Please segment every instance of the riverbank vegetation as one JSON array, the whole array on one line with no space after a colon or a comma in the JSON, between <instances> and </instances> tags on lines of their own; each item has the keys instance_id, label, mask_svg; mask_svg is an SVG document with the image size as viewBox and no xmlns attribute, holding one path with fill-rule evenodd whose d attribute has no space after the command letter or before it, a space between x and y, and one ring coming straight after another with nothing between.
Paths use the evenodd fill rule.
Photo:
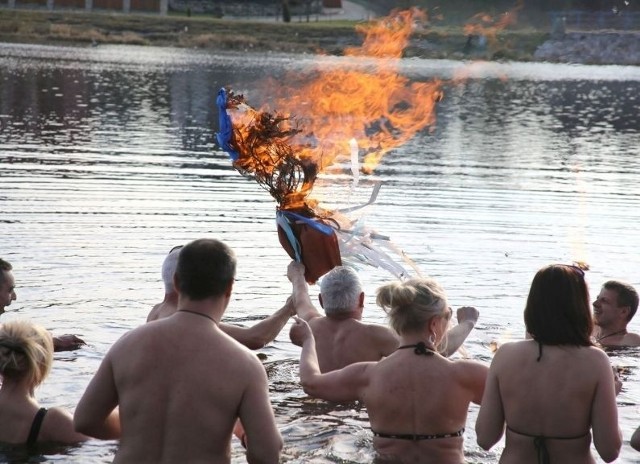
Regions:
<instances>
[{"instance_id":1,"label":"riverbank vegetation","mask_svg":"<svg viewBox=\"0 0 640 464\"><path fill-rule=\"evenodd\" d=\"M110 12L54 11L11 9L0 9L0 41L8 42L85 45L97 45L105 43L190 47L235 51L269 51L291 53L320 53L340 55L344 48L361 44L362 38L355 30L356 21L330 20L284 23L278 20L245 20L183 15L127 14ZM405 51L406 55L428 58L463 58L470 55L475 58L530 60L535 50L549 36L545 30L527 24L513 26L499 32L489 44L471 41L469 35L460 25L449 22L433 22L426 28L419 28L412 36L411 44Z\"/></svg>"}]
</instances>

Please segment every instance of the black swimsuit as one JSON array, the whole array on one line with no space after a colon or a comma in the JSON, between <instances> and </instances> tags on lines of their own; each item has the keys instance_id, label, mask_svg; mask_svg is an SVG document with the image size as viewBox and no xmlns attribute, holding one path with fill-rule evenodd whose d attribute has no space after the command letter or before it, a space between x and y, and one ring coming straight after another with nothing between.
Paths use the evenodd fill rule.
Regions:
<instances>
[{"instance_id":1,"label":"black swimsuit","mask_svg":"<svg viewBox=\"0 0 640 464\"><path fill-rule=\"evenodd\" d=\"M40 408L34 417L29 434L27 439L26 446L32 446L36 444L40 430L44 417L47 412L47 408Z\"/></svg>"},{"instance_id":2,"label":"black swimsuit","mask_svg":"<svg viewBox=\"0 0 640 464\"><path fill-rule=\"evenodd\" d=\"M463 428L457 432L442 434L390 434L378 432L372 430L374 436L383 438L387 438L407 440L417 441L418 440L425 440L447 438L460 437L464 434L465 428ZM435 352L434 350L426 346L425 342L420 342L414 345L408 345L400 346L398 349L414 348L414 354L419 355L432 356Z\"/></svg>"}]
</instances>

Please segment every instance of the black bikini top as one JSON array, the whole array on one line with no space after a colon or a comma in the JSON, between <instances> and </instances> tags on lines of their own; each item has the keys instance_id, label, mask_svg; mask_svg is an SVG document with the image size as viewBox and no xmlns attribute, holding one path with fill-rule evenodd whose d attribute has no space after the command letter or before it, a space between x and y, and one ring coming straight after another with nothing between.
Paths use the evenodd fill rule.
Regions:
<instances>
[{"instance_id":1,"label":"black bikini top","mask_svg":"<svg viewBox=\"0 0 640 464\"><path fill-rule=\"evenodd\" d=\"M428 347L427 346L424 342L418 342L417 344L411 345L404 345L397 348L399 349L403 349L414 348L414 353L417 355L421 355L430 356L434 354L435 352L436 351Z\"/></svg>"}]
</instances>

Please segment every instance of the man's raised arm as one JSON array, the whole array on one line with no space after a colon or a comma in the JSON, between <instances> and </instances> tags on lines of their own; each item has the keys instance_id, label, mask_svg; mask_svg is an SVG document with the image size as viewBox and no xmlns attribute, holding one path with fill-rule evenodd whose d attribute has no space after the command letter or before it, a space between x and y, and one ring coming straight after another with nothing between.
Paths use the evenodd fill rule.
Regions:
<instances>
[{"instance_id":1,"label":"man's raised arm","mask_svg":"<svg viewBox=\"0 0 640 464\"><path fill-rule=\"evenodd\" d=\"M292 297L289 297L283 307L270 316L250 327L246 328L224 323L220 323L220 329L240 343L251 349L259 349L275 339L290 317L296 314L295 306Z\"/></svg>"}]
</instances>

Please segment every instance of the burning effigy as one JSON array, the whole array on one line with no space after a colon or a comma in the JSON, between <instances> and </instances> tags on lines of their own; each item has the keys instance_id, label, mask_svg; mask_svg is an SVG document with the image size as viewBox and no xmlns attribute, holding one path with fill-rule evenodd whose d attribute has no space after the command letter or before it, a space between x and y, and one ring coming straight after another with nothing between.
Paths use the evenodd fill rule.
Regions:
<instances>
[{"instance_id":1,"label":"burning effigy","mask_svg":"<svg viewBox=\"0 0 640 464\"><path fill-rule=\"evenodd\" d=\"M427 82L413 82L400 74L397 68L413 28L419 19L427 19L420 10L408 10L358 27L365 37L362 47L346 50L349 56L375 58L372 65L364 69L345 67L326 69L318 68L302 77L302 82L275 102L278 111L252 108L243 96L228 88L219 89L217 100L220 127L216 137L220 146L231 158L234 168L264 187L277 202L276 222L280 243L292 258L305 264L307 281L312 283L335 266L351 260L385 269L400 278L408 277L407 264L419 275L418 267L385 236L366 227L362 221L351 216L353 212L375 201L380 185L375 183L369 199L365 204L340 209L324 207L321 201L312 195L312 190L319 176L335 165L348 163L351 167L353 185L357 185L360 174L371 174L385 154L401 145L419 131L431 126L435 120L435 105L441 98L440 83L435 80Z\"/></svg>"}]
</instances>

